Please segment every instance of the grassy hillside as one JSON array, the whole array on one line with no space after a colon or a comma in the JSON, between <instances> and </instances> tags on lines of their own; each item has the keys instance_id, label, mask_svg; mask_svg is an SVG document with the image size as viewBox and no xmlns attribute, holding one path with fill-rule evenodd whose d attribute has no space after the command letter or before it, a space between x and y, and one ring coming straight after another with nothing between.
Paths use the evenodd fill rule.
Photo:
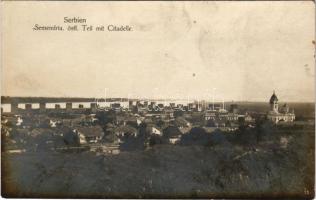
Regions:
<instances>
[{"instance_id":1,"label":"grassy hillside","mask_svg":"<svg viewBox=\"0 0 316 200\"><path fill-rule=\"evenodd\" d=\"M81 153L31 153L16 155L4 155L1 162L5 164L2 192L4 196L24 197L83 197L89 198L98 197L115 197L128 198L151 197L184 197L203 197L208 198L223 197L227 198L232 197L311 197L313 193L314 156L313 151L313 136L292 134L286 147L271 148L267 143L258 144L255 149L248 149L243 146L228 142L211 146L201 146L159 145L142 152L123 152L116 156L95 155L89 152Z\"/></svg>"}]
</instances>

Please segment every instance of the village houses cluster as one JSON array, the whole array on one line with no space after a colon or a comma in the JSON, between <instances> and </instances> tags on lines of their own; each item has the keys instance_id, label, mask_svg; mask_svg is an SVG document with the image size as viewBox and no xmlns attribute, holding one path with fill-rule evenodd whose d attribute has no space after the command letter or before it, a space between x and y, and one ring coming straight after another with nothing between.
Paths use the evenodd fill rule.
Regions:
<instances>
[{"instance_id":1,"label":"village houses cluster","mask_svg":"<svg viewBox=\"0 0 316 200\"><path fill-rule=\"evenodd\" d=\"M171 144L177 144L183 135L187 134L193 127L200 127L210 133L217 129L229 132L235 131L241 125L254 126L258 117L264 117L274 123L285 122L293 122L295 118L294 110L290 110L286 103L280 110L278 107L278 99L274 92L269 101L270 106L270 110L263 115L256 113L250 113L244 110L240 111L237 103L230 103L227 110L224 103L212 103L195 101L185 105L173 103L165 104L158 101L138 100L129 100L127 107L122 106L120 102L111 102L110 106L104 107L99 106L97 102L91 102L89 109L80 104L78 108L73 108L72 102L66 102L66 107L62 108L57 102L54 108L46 108L45 102L39 102L39 108L32 108L32 104L26 103L24 109L19 108L17 102L11 103L11 112L7 113L2 113L2 134L4 135L6 144L5 147L7 151L16 152L49 150L58 151L83 151L87 150L104 153L115 154L119 153L124 145L128 148L137 142L145 148L156 142L155 138L160 138L159 141Z\"/></svg>"}]
</instances>

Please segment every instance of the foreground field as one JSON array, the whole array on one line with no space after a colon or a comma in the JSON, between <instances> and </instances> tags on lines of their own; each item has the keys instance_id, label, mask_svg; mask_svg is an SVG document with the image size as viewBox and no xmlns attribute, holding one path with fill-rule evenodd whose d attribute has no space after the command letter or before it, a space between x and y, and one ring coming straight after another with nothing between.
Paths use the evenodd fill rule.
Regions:
<instances>
[{"instance_id":1,"label":"foreground field","mask_svg":"<svg viewBox=\"0 0 316 200\"><path fill-rule=\"evenodd\" d=\"M159 145L145 151L126 152L113 156L95 155L89 152L81 153L44 153L6 154L2 156L3 174L2 183L2 195L6 196L23 197L114 197L130 198L151 197L262 197L309 197L313 196L313 147L308 145L308 137L299 136L291 140L287 146L273 149L262 144L257 144L257 148L248 150L244 147L227 142L220 145L210 146L199 146L191 145L187 146Z\"/></svg>"}]
</instances>

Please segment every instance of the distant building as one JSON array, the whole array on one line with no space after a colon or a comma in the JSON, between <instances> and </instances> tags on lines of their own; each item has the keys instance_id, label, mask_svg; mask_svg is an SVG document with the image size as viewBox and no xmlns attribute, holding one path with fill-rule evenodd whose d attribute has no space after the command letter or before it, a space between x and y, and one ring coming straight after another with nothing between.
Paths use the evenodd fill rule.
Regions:
<instances>
[{"instance_id":1,"label":"distant building","mask_svg":"<svg viewBox=\"0 0 316 200\"><path fill-rule=\"evenodd\" d=\"M177 107L176 106L176 104L174 103L170 103L170 107L173 108Z\"/></svg>"},{"instance_id":2,"label":"distant building","mask_svg":"<svg viewBox=\"0 0 316 200\"><path fill-rule=\"evenodd\" d=\"M85 142L88 143L96 143L100 141L103 138L104 134L103 130L100 126L96 126L84 127L80 126L82 127L76 127L75 131L78 135L81 143L84 144Z\"/></svg>"},{"instance_id":3,"label":"distant building","mask_svg":"<svg viewBox=\"0 0 316 200\"><path fill-rule=\"evenodd\" d=\"M139 103L136 107L137 108L137 112L140 113L147 113L149 109L148 110L148 105L144 105Z\"/></svg>"},{"instance_id":4,"label":"distant building","mask_svg":"<svg viewBox=\"0 0 316 200\"><path fill-rule=\"evenodd\" d=\"M182 104L177 104L175 109L174 107L174 110L179 111L185 111L184 105Z\"/></svg>"},{"instance_id":5,"label":"distant building","mask_svg":"<svg viewBox=\"0 0 316 200\"><path fill-rule=\"evenodd\" d=\"M156 106L156 111L163 111L164 109L164 104L160 103L161 104L158 104L157 108Z\"/></svg>"},{"instance_id":6,"label":"distant building","mask_svg":"<svg viewBox=\"0 0 316 200\"><path fill-rule=\"evenodd\" d=\"M178 142L180 140L182 133L178 127L174 126L169 126L163 130L163 136L167 139L169 143L174 144Z\"/></svg>"},{"instance_id":7,"label":"distant building","mask_svg":"<svg viewBox=\"0 0 316 200\"><path fill-rule=\"evenodd\" d=\"M192 103L189 103L188 106L188 111L191 111L195 109L196 108L196 104Z\"/></svg>"},{"instance_id":8,"label":"distant building","mask_svg":"<svg viewBox=\"0 0 316 200\"><path fill-rule=\"evenodd\" d=\"M23 122L23 120L21 116L19 115L18 114L16 122L16 126L21 126Z\"/></svg>"},{"instance_id":9,"label":"distant building","mask_svg":"<svg viewBox=\"0 0 316 200\"><path fill-rule=\"evenodd\" d=\"M137 133L137 129L131 126L127 125L122 125L120 126L115 128L114 130L114 134L119 137L136 137L138 132Z\"/></svg>"},{"instance_id":10,"label":"distant building","mask_svg":"<svg viewBox=\"0 0 316 200\"><path fill-rule=\"evenodd\" d=\"M117 111L121 111L121 104L119 103L113 103L110 105L112 110Z\"/></svg>"},{"instance_id":11,"label":"distant building","mask_svg":"<svg viewBox=\"0 0 316 200\"><path fill-rule=\"evenodd\" d=\"M49 121L49 125L52 129L53 128L57 126L57 121L50 119Z\"/></svg>"},{"instance_id":12,"label":"distant building","mask_svg":"<svg viewBox=\"0 0 316 200\"><path fill-rule=\"evenodd\" d=\"M161 137L162 133L162 132L156 125L152 124L148 124L147 127L148 128L146 128L150 135L160 135Z\"/></svg>"},{"instance_id":13,"label":"distant building","mask_svg":"<svg viewBox=\"0 0 316 200\"><path fill-rule=\"evenodd\" d=\"M251 116L250 114L246 112L244 116L244 121L247 123L251 123L255 121Z\"/></svg>"},{"instance_id":14,"label":"distant building","mask_svg":"<svg viewBox=\"0 0 316 200\"><path fill-rule=\"evenodd\" d=\"M168 118L173 119L174 117L174 110L172 108L168 107L164 109L165 116Z\"/></svg>"},{"instance_id":15,"label":"distant building","mask_svg":"<svg viewBox=\"0 0 316 200\"><path fill-rule=\"evenodd\" d=\"M238 105L236 104L231 104L230 107L229 112L237 114L238 112Z\"/></svg>"},{"instance_id":16,"label":"distant building","mask_svg":"<svg viewBox=\"0 0 316 200\"><path fill-rule=\"evenodd\" d=\"M284 104L282 108L280 109L279 110L278 99L274 91L273 94L271 97L269 102L270 106L270 110L267 115L267 118L272 121L272 122L277 123L281 121L288 122L292 122L295 120L295 116L293 108L291 112L288 111L290 110L287 104Z\"/></svg>"},{"instance_id":17,"label":"distant building","mask_svg":"<svg viewBox=\"0 0 316 200\"><path fill-rule=\"evenodd\" d=\"M238 121L239 116L240 115L236 113L238 112L229 112L227 115L227 120L230 121Z\"/></svg>"},{"instance_id":18,"label":"distant building","mask_svg":"<svg viewBox=\"0 0 316 200\"><path fill-rule=\"evenodd\" d=\"M150 106L152 107L156 106L156 102L152 102L154 101L150 102Z\"/></svg>"},{"instance_id":19,"label":"distant building","mask_svg":"<svg viewBox=\"0 0 316 200\"><path fill-rule=\"evenodd\" d=\"M204 117L206 121L209 120L215 120L216 118L216 112L214 111L207 111L206 113L205 111Z\"/></svg>"}]
</instances>

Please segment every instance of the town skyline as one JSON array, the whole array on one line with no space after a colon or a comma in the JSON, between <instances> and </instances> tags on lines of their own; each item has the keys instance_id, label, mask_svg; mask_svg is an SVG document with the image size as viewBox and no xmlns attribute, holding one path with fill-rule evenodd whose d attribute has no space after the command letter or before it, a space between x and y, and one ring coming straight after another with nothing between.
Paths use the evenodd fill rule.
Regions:
<instances>
[{"instance_id":1,"label":"town skyline","mask_svg":"<svg viewBox=\"0 0 316 200\"><path fill-rule=\"evenodd\" d=\"M109 100L122 101L134 100L147 101L186 101L190 102L195 101L201 101L218 103L225 102L267 102L267 98L268 94L264 99L249 100L245 99L225 99L219 95L208 95L208 97L202 97L200 98L195 96L185 95L184 94L182 98L180 97L169 97L163 96L159 97L155 96L150 97L140 96L129 94L121 96L114 96L108 95L100 96L18 96L14 96L2 95L1 98L35 98L48 98L59 99L57 98L64 99L85 99L89 100L94 99L102 102L105 99ZM280 102L290 102L297 103L302 102L311 103L315 102L315 99L311 100L304 101L294 100L287 100L282 94L275 90L272 90L272 92L270 92L270 96L273 93L278 93L278 95L282 97L282 101Z\"/></svg>"}]
</instances>

